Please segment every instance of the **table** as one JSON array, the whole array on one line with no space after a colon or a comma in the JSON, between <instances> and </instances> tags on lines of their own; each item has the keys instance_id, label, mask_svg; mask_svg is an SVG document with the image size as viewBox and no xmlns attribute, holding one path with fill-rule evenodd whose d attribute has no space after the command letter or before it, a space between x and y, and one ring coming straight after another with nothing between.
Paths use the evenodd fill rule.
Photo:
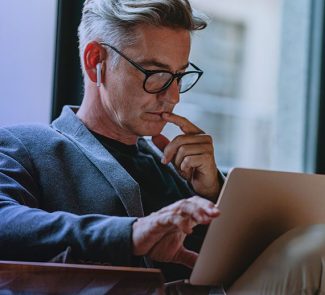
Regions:
<instances>
[{"instance_id":1,"label":"table","mask_svg":"<svg viewBox=\"0 0 325 295\"><path fill-rule=\"evenodd\" d=\"M156 269L125 267L100 266L72 264L48 263L21 262L13 261L0 261L0 294L7 294L86 294L84 295L117 294L125 295L130 294L158 294L156 295L164 294L164 280L160 270Z\"/></svg>"}]
</instances>

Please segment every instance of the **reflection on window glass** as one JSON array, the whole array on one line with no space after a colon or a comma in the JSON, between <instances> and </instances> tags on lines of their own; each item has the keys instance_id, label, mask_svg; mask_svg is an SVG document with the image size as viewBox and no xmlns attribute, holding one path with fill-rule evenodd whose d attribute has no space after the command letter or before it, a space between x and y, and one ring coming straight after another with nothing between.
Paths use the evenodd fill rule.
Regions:
<instances>
[{"instance_id":1,"label":"reflection on window glass","mask_svg":"<svg viewBox=\"0 0 325 295\"><path fill-rule=\"evenodd\" d=\"M282 18L285 17L282 0L204 0L192 0L193 6L207 14L209 18L209 24L206 30L195 32L192 37L192 49L190 59L204 71L204 75L195 87L190 91L182 95L180 104L176 107L175 112L188 118L206 132L213 136L215 149L215 154L219 167L226 169L236 166L293 170L302 170L302 158L300 154L291 163L283 161L286 157L280 150L279 137L283 137L286 127L278 124L289 110L280 108L279 98L284 99L279 90L279 80L283 77L281 65L281 55L286 49L282 43L283 35ZM181 133L177 128L168 124L163 132L170 138ZM298 7L303 0L295 1ZM290 134L284 134L290 138ZM304 142L300 141L301 147Z\"/></svg>"}]
</instances>

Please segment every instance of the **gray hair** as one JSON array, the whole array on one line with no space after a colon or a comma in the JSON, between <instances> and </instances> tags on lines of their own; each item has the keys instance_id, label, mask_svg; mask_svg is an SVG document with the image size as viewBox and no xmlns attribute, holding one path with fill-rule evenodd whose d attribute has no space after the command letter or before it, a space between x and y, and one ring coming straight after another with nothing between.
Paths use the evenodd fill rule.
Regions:
<instances>
[{"instance_id":1,"label":"gray hair","mask_svg":"<svg viewBox=\"0 0 325 295\"><path fill-rule=\"evenodd\" d=\"M191 31L204 29L207 25L205 16L199 13L192 8L188 0L86 0L83 9L81 22L78 29L79 43L79 49L82 66L83 69L83 52L86 44L92 41L101 41L106 42L121 49L125 46L134 44L137 38L135 31L137 25L144 24L167 27L178 29L179 28ZM115 66L118 59L117 53L113 52L111 66Z\"/></svg>"}]
</instances>

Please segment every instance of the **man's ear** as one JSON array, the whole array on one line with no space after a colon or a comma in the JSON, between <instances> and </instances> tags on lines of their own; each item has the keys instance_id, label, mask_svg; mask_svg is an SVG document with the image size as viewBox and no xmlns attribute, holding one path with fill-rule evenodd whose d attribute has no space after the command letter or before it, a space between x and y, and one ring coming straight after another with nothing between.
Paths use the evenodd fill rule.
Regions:
<instances>
[{"instance_id":1,"label":"man's ear","mask_svg":"<svg viewBox=\"0 0 325 295\"><path fill-rule=\"evenodd\" d=\"M97 64L102 63L106 60L106 50L97 42L93 41L93 42L88 43L84 51L84 64L85 70L90 80L95 83L97 82L97 67L96 69ZM101 76L102 80L103 80L105 72L105 67L102 66Z\"/></svg>"}]
</instances>

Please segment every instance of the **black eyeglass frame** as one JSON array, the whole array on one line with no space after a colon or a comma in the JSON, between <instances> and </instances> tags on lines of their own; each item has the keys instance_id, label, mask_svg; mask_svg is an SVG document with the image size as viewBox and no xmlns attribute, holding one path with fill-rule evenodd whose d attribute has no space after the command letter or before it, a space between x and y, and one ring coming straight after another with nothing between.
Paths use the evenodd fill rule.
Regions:
<instances>
[{"instance_id":1,"label":"black eyeglass frame","mask_svg":"<svg viewBox=\"0 0 325 295\"><path fill-rule=\"evenodd\" d=\"M113 50L121 56L131 64L145 75L145 78L143 84L143 89L148 93L152 94L156 94L165 91L173 82L176 78L179 82L180 81L182 77L186 76L188 74L198 74L198 76L195 82L187 89L183 91L179 91L179 93L184 93L188 91L193 88L203 74L203 71L198 67L192 63L190 61L189 65L190 65L197 71L189 71L182 73L173 73L169 71L165 70L147 70L129 58L121 52L115 47L107 43L103 42L99 42L99 44L110 47ZM156 91L148 91L145 86L146 82L150 76L151 76L158 73L167 73L171 74L171 79L160 89Z\"/></svg>"}]
</instances>

